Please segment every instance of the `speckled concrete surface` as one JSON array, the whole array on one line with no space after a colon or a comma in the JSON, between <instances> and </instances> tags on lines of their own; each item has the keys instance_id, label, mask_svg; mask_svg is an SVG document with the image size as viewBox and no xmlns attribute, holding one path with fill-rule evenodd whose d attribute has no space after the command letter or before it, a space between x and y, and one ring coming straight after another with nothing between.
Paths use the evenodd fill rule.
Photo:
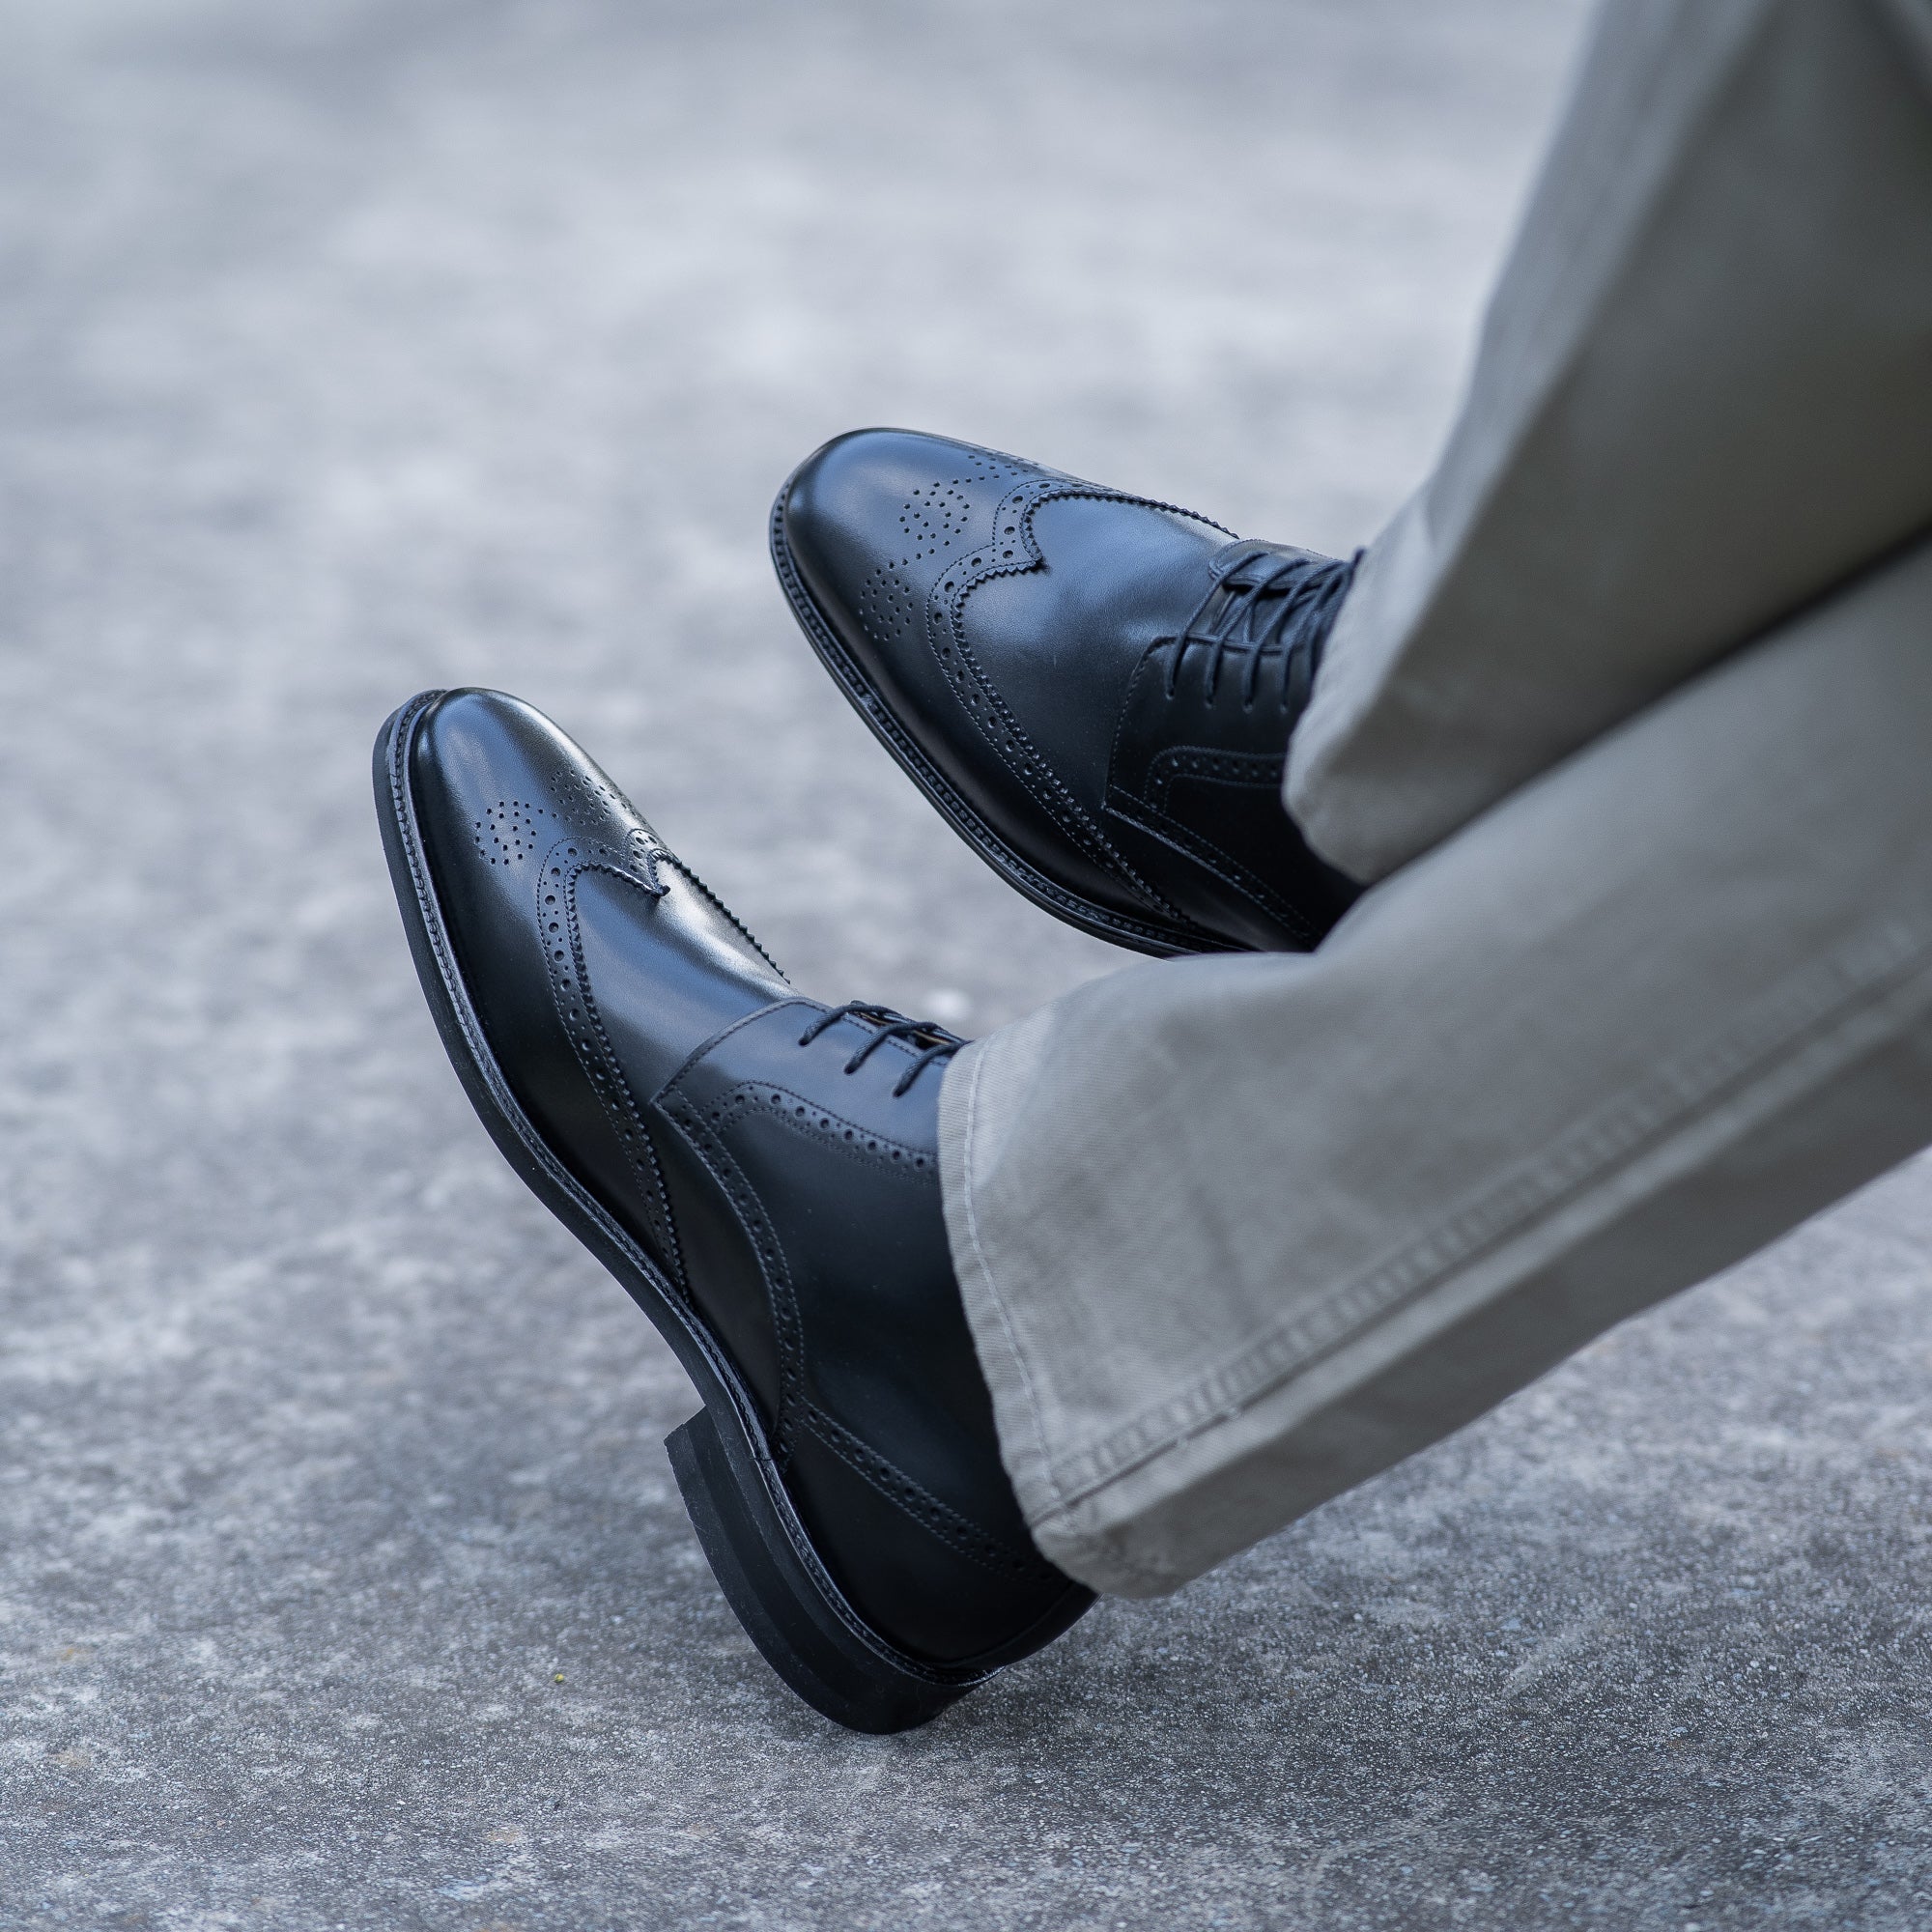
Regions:
<instances>
[{"instance_id":1,"label":"speckled concrete surface","mask_svg":"<svg viewBox=\"0 0 1932 1932\"><path fill-rule=\"evenodd\" d=\"M366 801L367 743L391 704L430 682L491 681L529 696L583 738L810 986L990 1026L1116 960L1009 896L935 822L821 678L767 578L762 514L789 463L841 426L893 419L971 436L1325 547L1372 532L1441 435L1476 308L1577 29L1571 0L1071 0L1044 6L628 0L0 0L0 796L10 846L0 963L0 1926L520 1928L1920 1926L1932 1919L1928 1654L1932 1167L1912 1167L1742 1270L1613 1335L1486 1422L1160 1605L1114 1605L923 1732L884 1742L836 1733L774 1684L726 1614L686 1527L659 1444L691 1399L643 1321L501 1168L445 1068L409 971Z\"/></svg>"}]
</instances>

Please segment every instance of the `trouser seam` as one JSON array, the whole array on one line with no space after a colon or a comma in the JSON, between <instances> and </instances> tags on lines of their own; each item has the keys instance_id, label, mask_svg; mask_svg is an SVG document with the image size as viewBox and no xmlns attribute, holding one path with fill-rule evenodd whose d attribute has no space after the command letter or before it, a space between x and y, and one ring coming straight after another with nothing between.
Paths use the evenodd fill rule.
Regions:
<instances>
[{"instance_id":1,"label":"trouser seam","mask_svg":"<svg viewBox=\"0 0 1932 1932\"><path fill-rule=\"evenodd\" d=\"M1704 1053L1675 1057L1564 1146L1468 1202L1426 1235L1356 1275L1314 1308L1272 1329L1175 1396L1082 1450L1062 1457L1048 1475L1062 1511L1069 1510L1125 1475L1249 1408L1355 1338L1372 1323L1425 1296L1484 1253L1499 1248L1686 1125L1744 1094L1768 1068L1914 977L1932 957L1932 917L1890 924L1835 956L1759 1016Z\"/></svg>"}]
</instances>

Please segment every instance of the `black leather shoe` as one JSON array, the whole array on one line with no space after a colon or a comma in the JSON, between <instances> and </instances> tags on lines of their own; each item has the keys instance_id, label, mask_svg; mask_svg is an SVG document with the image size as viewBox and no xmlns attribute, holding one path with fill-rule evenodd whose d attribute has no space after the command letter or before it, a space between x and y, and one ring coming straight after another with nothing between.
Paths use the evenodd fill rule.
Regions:
<instances>
[{"instance_id":1,"label":"black leather shoe","mask_svg":"<svg viewBox=\"0 0 1932 1932\"><path fill-rule=\"evenodd\" d=\"M831 441L793 473L775 504L770 544L779 577L807 636L855 706L903 767L980 855L1022 893L1087 932L1150 953L1312 949L1358 895L1358 887L1310 853L1279 801L1287 747L1354 564L1270 543L1238 541L1208 520L958 441L896 430L864 430Z\"/></svg>"},{"instance_id":2,"label":"black leather shoe","mask_svg":"<svg viewBox=\"0 0 1932 1932\"><path fill-rule=\"evenodd\" d=\"M755 942L575 746L533 709L496 692L424 693L394 714L378 740L374 775L385 851L419 975L449 1054L475 1108L513 1168L630 1291L679 1355L704 1406L668 1443L695 1527L729 1604L763 1655L804 1698L841 1724L883 1733L923 1721L998 1668L1058 1636L1093 1601L1033 1547L1000 1460L993 1417L951 1266L939 1192L936 1112L944 1062L962 1043L954 1035L863 1004L830 1008L797 996Z\"/></svg>"}]
</instances>

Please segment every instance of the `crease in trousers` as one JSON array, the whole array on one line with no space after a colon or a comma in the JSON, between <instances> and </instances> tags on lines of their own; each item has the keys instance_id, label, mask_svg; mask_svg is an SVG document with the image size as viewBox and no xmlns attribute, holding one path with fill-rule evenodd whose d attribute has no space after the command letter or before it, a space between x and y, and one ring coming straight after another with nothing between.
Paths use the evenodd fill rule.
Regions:
<instances>
[{"instance_id":1,"label":"crease in trousers","mask_svg":"<svg viewBox=\"0 0 1932 1932\"><path fill-rule=\"evenodd\" d=\"M1373 887L1317 954L1219 956L1140 965L1081 988L959 1054L942 1092L943 1181L950 1237L1009 1470L1038 1547L1070 1575L1112 1594L1160 1595L1478 1415L1609 1325L1729 1265L1932 1140L1932 0L1615 0L1602 11L1486 322L1466 399L1435 472L1370 549L1290 750L1285 799L1318 850Z\"/></svg>"}]
</instances>

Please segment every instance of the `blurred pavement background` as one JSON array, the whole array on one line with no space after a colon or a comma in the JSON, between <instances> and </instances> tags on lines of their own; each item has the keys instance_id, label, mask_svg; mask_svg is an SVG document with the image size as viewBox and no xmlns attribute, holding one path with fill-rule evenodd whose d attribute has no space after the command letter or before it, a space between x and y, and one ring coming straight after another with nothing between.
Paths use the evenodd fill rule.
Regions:
<instances>
[{"instance_id":1,"label":"blurred pavement background","mask_svg":"<svg viewBox=\"0 0 1932 1932\"><path fill-rule=\"evenodd\" d=\"M839 1734L784 1692L748 1648L695 1548L659 1444L691 1397L642 1319L507 1173L462 1101L418 998L379 857L365 759L384 714L420 686L489 682L532 698L585 743L812 992L880 998L978 1032L1121 961L1009 895L925 810L815 668L768 575L764 511L789 466L837 430L884 420L954 433L1199 507L1240 529L1337 549L1369 537L1430 459L1581 21L1577 0L0 0L0 807L14 840L0 897L0 1926L391 1928L1620 1927L1922 1926L1929 1917L1932 1166L1918 1163L1739 1271L1610 1336L1495 1415L1162 1605L1115 1605L924 1731L885 1742Z\"/></svg>"}]
</instances>

